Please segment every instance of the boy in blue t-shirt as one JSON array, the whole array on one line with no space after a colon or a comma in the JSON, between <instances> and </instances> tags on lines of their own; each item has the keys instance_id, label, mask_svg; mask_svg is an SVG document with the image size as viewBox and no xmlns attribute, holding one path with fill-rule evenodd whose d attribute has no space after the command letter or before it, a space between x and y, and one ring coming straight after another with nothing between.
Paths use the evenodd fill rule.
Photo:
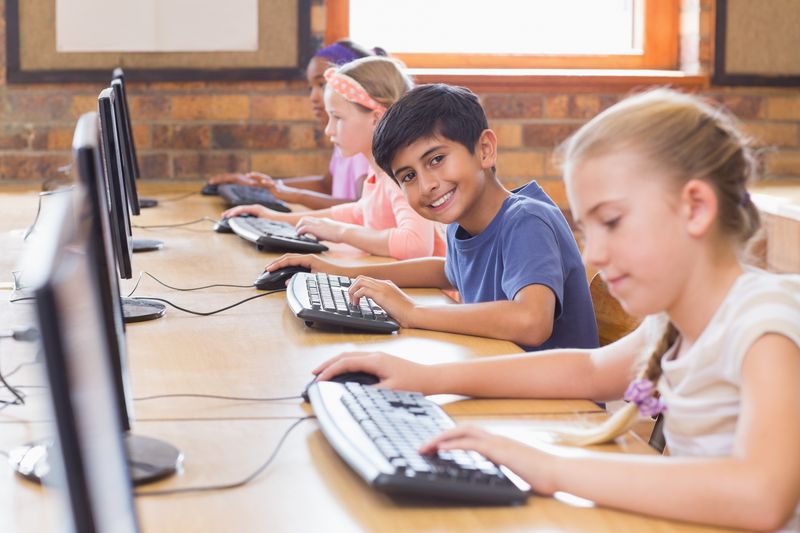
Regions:
<instances>
[{"instance_id":1,"label":"boy in blue t-shirt","mask_svg":"<svg viewBox=\"0 0 800 533\"><path fill-rule=\"evenodd\" d=\"M585 271L572 232L558 208L535 181L510 193L496 178L497 141L476 95L467 89L440 84L417 86L390 108L377 127L373 139L374 161L399 184L412 208L425 218L447 224L447 258L426 258L383 264L347 267L313 256L289 254L267 266L270 271L290 265L300 265L324 272L358 278L349 291L352 300L369 296L402 326L511 340L528 350L564 347L587 348L598 346L597 329ZM424 306L413 301L397 286L458 289L463 305Z\"/></svg>"}]
</instances>

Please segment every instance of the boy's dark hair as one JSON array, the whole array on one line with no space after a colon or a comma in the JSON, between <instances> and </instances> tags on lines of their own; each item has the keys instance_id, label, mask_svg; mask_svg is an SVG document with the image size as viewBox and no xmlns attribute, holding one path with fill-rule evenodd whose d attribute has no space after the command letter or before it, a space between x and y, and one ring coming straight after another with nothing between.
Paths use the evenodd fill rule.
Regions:
<instances>
[{"instance_id":1,"label":"boy's dark hair","mask_svg":"<svg viewBox=\"0 0 800 533\"><path fill-rule=\"evenodd\" d=\"M488 129L488 120L477 96L467 88L440 84L419 85L411 90L390 107L380 121L373 136L372 151L377 165L396 181L390 165L398 151L412 144L419 139L437 136L459 143L466 147L470 154L474 154L475 147L483 131Z\"/></svg>"}]
</instances>

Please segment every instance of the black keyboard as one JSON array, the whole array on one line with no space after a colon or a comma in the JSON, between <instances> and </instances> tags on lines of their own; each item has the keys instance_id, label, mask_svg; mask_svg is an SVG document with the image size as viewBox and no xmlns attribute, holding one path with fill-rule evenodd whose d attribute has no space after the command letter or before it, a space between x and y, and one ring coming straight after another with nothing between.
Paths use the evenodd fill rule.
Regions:
<instances>
[{"instance_id":1,"label":"black keyboard","mask_svg":"<svg viewBox=\"0 0 800 533\"><path fill-rule=\"evenodd\" d=\"M217 193L232 207L243 205L258 204L280 212L290 212L291 210L287 204L276 198L267 190L262 188L238 184L222 184L218 186Z\"/></svg>"},{"instance_id":2,"label":"black keyboard","mask_svg":"<svg viewBox=\"0 0 800 533\"><path fill-rule=\"evenodd\" d=\"M300 272L293 276L287 288L287 299L289 307L296 316L305 321L308 326L322 325L382 333L391 333L399 330L399 324L388 316L386 312L370 298L360 298L358 306L351 305L348 290L353 280L347 277L320 273L308 273Z\"/></svg>"},{"instance_id":3,"label":"black keyboard","mask_svg":"<svg viewBox=\"0 0 800 533\"><path fill-rule=\"evenodd\" d=\"M523 504L529 495L530 486L505 467L496 465L477 452L460 450L440 451L435 455L419 455L417 448L445 430L454 426L453 420L436 404L418 393L382 389L355 383L316 382L309 388L309 398L324 435L335 450L364 480L378 490L391 494L438 498L484 504Z\"/></svg>"},{"instance_id":4,"label":"black keyboard","mask_svg":"<svg viewBox=\"0 0 800 533\"><path fill-rule=\"evenodd\" d=\"M305 235L298 235L294 226L284 222L271 221L253 217L234 217L229 220L229 225L232 231L242 238L256 244L260 251L281 252L313 253L326 252L329 248L311 236Z\"/></svg>"}]
</instances>

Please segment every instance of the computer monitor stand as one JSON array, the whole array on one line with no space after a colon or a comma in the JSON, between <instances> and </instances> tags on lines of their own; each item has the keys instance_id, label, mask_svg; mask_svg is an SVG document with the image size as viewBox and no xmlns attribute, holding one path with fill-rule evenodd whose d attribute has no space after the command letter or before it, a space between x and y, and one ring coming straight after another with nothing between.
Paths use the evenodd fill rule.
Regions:
<instances>
[{"instance_id":1,"label":"computer monitor stand","mask_svg":"<svg viewBox=\"0 0 800 533\"><path fill-rule=\"evenodd\" d=\"M139 198L139 207L142 208L150 208L155 207L158 205L158 201L156 199L148 198Z\"/></svg>"},{"instance_id":2,"label":"computer monitor stand","mask_svg":"<svg viewBox=\"0 0 800 533\"><path fill-rule=\"evenodd\" d=\"M151 251L160 250L163 246L163 241L152 239L131 239L131 248L133 253L137 253Z\"/></svg>"},{"instance_id":3,"label":"computer monitor stand","mask_svg":"<svg viewBox=\"0 0 800 533\"><path fill-rule=\"evenodd\" d=\"M165 315L166 307L163 303L153 300L122 297L123 319L125 323L139 322L151 320L159 318Z\"/></svg>"},{"instance_id":4,"label":"computer monitor stand","mask_svg":"<svg viewBox=\"0 0 800 533\"><path fill-rule=\"evenodd\" d=\"M126 448L129 468L134 485L141 485L157 481L177 473L182 467L183 455L179 450L170 444L153 438L140 436L128 432L123 435ZM18 475L33 482L47 485L50 472L50 465L47 457L52 451L53 439L43 439L17 447L9 452L9 463Z\"/></svg>"}]
</instances>

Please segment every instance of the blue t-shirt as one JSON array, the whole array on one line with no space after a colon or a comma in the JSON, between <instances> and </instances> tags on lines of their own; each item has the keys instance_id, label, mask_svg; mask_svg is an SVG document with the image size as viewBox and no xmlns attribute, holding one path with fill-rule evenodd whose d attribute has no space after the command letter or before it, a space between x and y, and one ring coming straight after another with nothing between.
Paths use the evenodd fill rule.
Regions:
<instances>
[{"instance_id":1,"label":"blue t-shirt","mask_svg":"<svg viewBox=\"0 0 800 533\"><path fill-rule=\"evenodd\" d=\"M563 214L536 182L532 182L513 191L489 225L480 234L473 236L457 224L447 226L447 246L445 272L449 281L460 293L464 303L477 303L513 299L520 290L532 284L544 285L551 289L556 299L554 323L551 337L538 347L522 346L525 350L538 350L558 348L590 348L598 346L598 336L593 308L585 271L575 239Z\"/></svg>"}]
</instances>

